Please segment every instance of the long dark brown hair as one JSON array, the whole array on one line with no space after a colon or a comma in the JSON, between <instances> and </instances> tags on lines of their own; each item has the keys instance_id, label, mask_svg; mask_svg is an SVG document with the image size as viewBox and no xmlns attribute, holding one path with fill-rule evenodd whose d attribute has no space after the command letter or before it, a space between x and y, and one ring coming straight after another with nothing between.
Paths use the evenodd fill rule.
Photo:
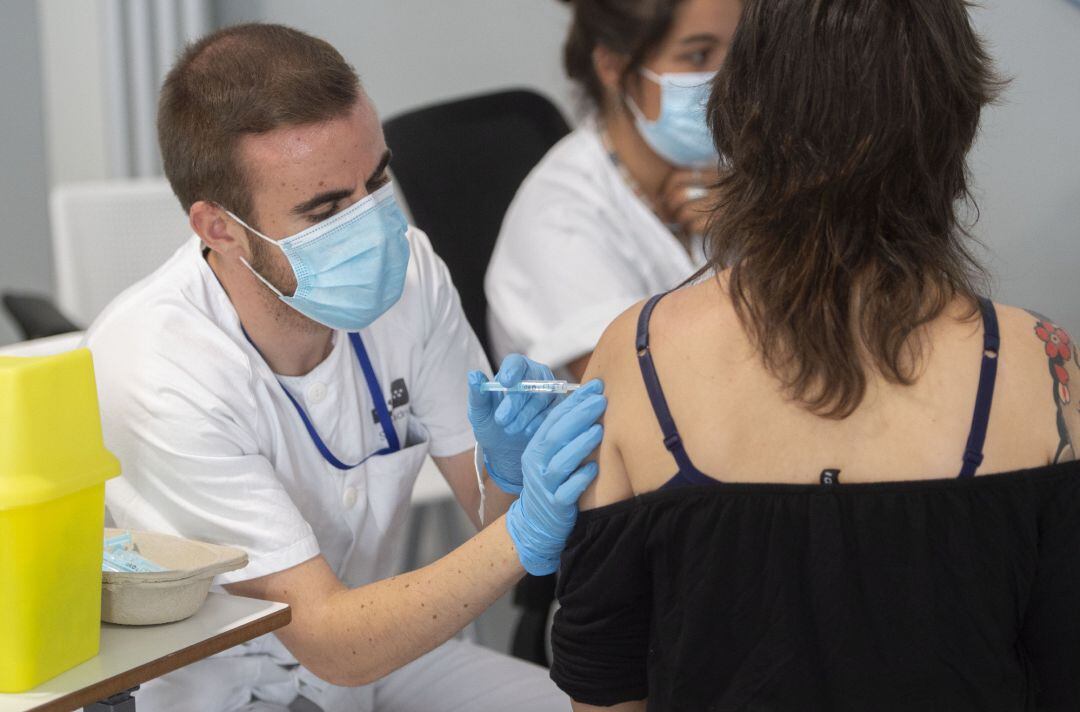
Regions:
<instances>
[{"instance_id":1,"label":"long dark brown hair","mask_svg":"<svg viewBox=\"0 0 1080 712\"><path fill-rule=\"evenodd\" d=\"M730 268L728 287L740 320L763 355L766 366L784 382L793 397L821 416L844 418L864 400L870 363L891 383L912 384L923 349L920 328L938 316L956 297L972 298L985 287L986 275L971 252L969 228L958 217L958 200L972 204L966 158L976 136L981 111L1001 87L985 48L973 29L965 0L746 0L741 24L714 86L708 111L715 142L726 163L717 187L718 203L709 229L710 269Z\"/></svg>"}]
</instances>

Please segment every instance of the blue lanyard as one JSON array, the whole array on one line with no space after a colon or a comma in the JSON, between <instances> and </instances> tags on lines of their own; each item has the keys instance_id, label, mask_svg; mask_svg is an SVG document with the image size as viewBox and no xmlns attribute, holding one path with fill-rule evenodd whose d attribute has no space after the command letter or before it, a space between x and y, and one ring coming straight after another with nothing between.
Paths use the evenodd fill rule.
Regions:
<instances>
[{"instance_id":1,"label":"blue lanyard","mask_svg":"<svg viewBox=\"0 0 1080 712\"><path fill-rule=\"evenodd\" d=\"M351 465L344 463L332 453L318 433L306 412L300 404L282 383L278 381L283 391L295 408L314 444L327 463L340 470L349 470L359 466L372 457L390 454L400 450L400 445L387 404L376 377L369 357L359 334L354 332L347 335L359 362L374 404L375 410L387 440L388 446L365 457L359 462ZM259 350L242 327L245 336L255 349Z\"/></svg>"}]
</instances>

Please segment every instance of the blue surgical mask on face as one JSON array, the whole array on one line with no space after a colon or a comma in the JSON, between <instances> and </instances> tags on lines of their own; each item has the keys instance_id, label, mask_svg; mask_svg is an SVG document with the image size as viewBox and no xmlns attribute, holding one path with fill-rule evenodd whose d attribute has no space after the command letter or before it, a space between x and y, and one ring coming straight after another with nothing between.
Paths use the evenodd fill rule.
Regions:
<instances>
[{"instance_id":1,"label":"blue surgical mask on face","mask_svg":"<svg viewBox=\"0 0 1080 712\"><path fill-rule=\"evenodd\" d=\"M659 75L643 67L641 74L661 87L660 116L654 121L648 120L632 100L627 96L626 102L635 119L637 130L649 146L659 155L673 165L685 168L702 168L715 165L719 159L706 119L706 106L715 72L679 73L667 73Z\"/></svg>"},{"instance_id":2,"label":"blue surgical mask on face","mask_svg":"<svg viewBox=\"0 0 1080 712\"><path fill-rule=\"evenodd\" d=\"M297 286L292 296L285 296L245 260L244 264L285 303L308 318L332 328L353 331L365 328L397 302L403 291L410 253L407 237L407 222L394 196L392 185L388 184L337 214L297 234L276 241L250 227L231 212L225 212L250 231L283 251L296 276Z\"/></svg>"}]
</instances>

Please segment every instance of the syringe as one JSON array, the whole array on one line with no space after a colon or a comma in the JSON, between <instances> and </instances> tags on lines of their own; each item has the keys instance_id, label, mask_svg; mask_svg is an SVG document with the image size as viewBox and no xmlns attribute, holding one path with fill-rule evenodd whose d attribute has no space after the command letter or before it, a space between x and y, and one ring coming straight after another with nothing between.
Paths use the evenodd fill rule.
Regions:
<instances>
[{"instance_id":1,"label":"syringe","mask_svg":"<svg viewBox=\"0 0 1080 712\"><path fill-rule=\"evenodd\" d=\"M515 393L538 393L565 394L580 388L580 384L572 383L562 380L524 380L513 386L508 388L496 381L489 381L481 384L481 391L486 392Z\"/></svg>"}]
</instances>

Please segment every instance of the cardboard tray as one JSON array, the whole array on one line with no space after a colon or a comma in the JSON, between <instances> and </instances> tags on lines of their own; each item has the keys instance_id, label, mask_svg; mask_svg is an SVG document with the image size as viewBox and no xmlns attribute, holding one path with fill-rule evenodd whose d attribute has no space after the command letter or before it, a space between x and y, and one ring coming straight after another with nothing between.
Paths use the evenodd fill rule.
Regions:
<instances>
[{"instance_id":1,"label":"cardboard tray","mask_svg":"<svg viewBox=\"0 0 1080 712\"><path fill-rule=\"evenodd\" d=\"M179 621L193 615L205 600L214 577L219 574L242 568L248 564L248 555L238 548L210 544L159 533L106 528L105 536L113 536L129 531L140 554L168 570L160 572L135 573L119 572L102 572L102 601L101 617L104 622L128 625L150 625Z\"/></svg>"}]
</instances>

